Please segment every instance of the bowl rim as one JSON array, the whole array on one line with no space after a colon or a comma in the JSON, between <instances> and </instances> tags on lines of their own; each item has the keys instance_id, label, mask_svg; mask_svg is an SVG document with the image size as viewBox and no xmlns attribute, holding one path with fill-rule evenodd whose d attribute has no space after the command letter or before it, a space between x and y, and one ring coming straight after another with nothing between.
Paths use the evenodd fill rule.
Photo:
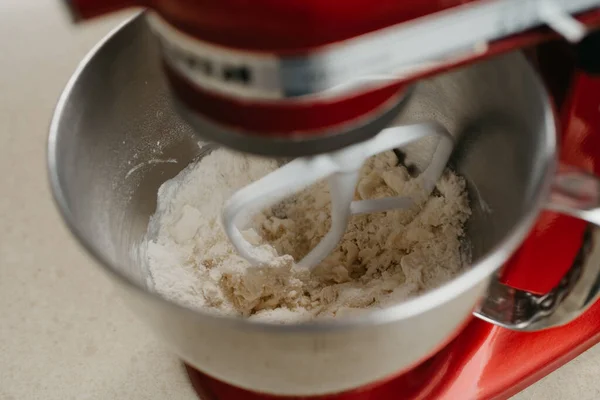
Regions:
<instances>
[{"instance_id":1,"label":"bowl rim","mask_svg":"<svg viewBox=\"0 0 600 400\"><path fill-rule=\"evenodd\" d=\"M203 323L222 324L232 324L239 328L254 328L281 331L305 332L354 328L391 323L416 316L441 305L457 297L493 275L520 245L532 227L538 215L542 210L549 195L551 184L557 165L556 121L555 114L545 87L531 65L526 66L531 69L535 87L544 95L542 99L544 111L543 119L546 130L545 149L542 148L544 173L533 197L533 207L527 211L519 223L510 229L507 235L501 240L483 257L454 279L436 288L397 304L338 319L320 319L294 324L282 324L230 316L224 316L189 308L169 300L149 290L126 275L86 238L71 214L60 180L57 164L57 149L61 134L62 117L70 101L70 96L80 77L109 41L117 40L121 31L143 22L145 11L140 11L119 24L94 46L81 61L61 93L53 113L49 129L47 148L47 164L49 181L54 201L64 222L71 233L97 264L120 283L140 294L161 302L179 312L186 312L191 318L199 318ZM520 55L525 63L524 56Z\"/></svg>"}]
</instances>

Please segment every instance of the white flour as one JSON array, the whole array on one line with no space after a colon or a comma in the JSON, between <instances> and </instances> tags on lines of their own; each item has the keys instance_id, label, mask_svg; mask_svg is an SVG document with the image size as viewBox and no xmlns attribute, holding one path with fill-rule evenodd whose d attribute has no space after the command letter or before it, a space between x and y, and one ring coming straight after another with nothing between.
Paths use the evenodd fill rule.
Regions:
<instances>
[{"instance_id":1,"label":"white flour","mask_svg":"<svg viewBox=\"0 0 600 400\"><path fill-rule=\"evenodd\" d=\"M329 228L330 219L327 187L323 184L314 185L295 197L257 215L253 221L253 229L245 232L245 237L273 255L270 263L260 268L253 268L237 254L225 235L220 222L220 210L225 201L234 191L278 168L276 161L217 150L178 174L159 189L157 210L149 225L148 240L144 243L152 285L160 295L191 308L217 313L285 323L340 316L393 304L448 281L463 269L468 261L461 251L462 228L470 214L464 180L447 170L437 186L437 194L428 199L416 210L386 212L353 217L344 238L336 250L312 272L295 267L294 259L298 260L322 238ZM398 167L395 155L391 151L369 160L363 169L356 196L360 199L399 195L418 196L419 191L404 167Z\"/></svg>"}]
</instances>

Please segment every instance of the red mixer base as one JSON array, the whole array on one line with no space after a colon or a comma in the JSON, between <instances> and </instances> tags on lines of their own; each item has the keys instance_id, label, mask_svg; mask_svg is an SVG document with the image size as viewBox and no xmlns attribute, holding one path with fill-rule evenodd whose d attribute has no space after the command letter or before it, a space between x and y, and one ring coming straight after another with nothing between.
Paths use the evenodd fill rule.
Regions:
<instances>
[{"instance_id":1,"label":"red mixer base","mask_svg":"<svg viewBox=\"0 0 600 400\"><path fill-rule=\"evenodd\" d=\"M303 399L336 400L434 400L471 399L475 400L506 399L532 384L600 341L600 303L596 305L575 321L563 327L536 333L520 333L493 326L479 320L474 319L456 339L440 352L411 371L381 384L349 392L329 396L284 398L254 393L232 386L212 378L186 365L186 369L192 384L201 400L299 400Z\"/></svg>"}]
</instances>

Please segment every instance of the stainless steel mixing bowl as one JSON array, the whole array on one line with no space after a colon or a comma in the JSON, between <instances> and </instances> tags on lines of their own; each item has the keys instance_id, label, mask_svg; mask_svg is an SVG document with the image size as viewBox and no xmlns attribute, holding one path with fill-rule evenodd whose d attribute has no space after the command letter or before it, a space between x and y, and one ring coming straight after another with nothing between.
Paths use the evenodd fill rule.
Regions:
<instances>
[{"instance_id":1,"label":"stainless steel mixing bowl","mask_svg":"<svg viewBox=\"0 0 600 400\"><path fill-rule=\"evenodd\" d=\"M279 326L194 312L160 298L147 287L144 268L136 248L146 231L148 220L155 208L157 190L161 183L171 178L205 150L187 124L176 113L160 69L158 47L143 17L137 16L115 31L85 59L62 94L52 123L49 144L50 177L57 204L71 230L98 263L112 277L131 306L183 359L207 374L237 386L263 392L290 395L309 395L336 392L361 386L396 374L418 363L451 339L479 304L483 304L477 315L515 329L537 329L564 322L581 312L595 297L595 289L580 277L597 277L599 262L582 262L583 273L569 281L555 308L542 315L535 296L523 301L522 293L496 283L494 273L522 241L542 207L546 207L555 171L555 125L548 98L536 74L520 54L509 54L421 82L399 120L404 123L436 119L456 137L456 150L451 163L468 181L473 214L467 226L474 260L472 268L442 287L400 305L351 319L289 326ZM556 199L552 206L577 215L576 207ZM585 260L597 257L598 247L593 240ZM574 179L585 179L577 172Z\"/></svg>"}]
</instances>

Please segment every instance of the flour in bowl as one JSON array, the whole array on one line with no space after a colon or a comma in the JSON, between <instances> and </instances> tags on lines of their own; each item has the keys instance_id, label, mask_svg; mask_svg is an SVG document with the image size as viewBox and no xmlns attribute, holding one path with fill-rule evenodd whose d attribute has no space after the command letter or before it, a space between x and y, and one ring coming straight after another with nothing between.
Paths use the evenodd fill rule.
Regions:
<instances>
[{"instance_id":1,"label":"flour in bowl","mask_svg":"<svg viewBox=\"0 0 600 400\"><path fill-rule=\"evenodd\" d=\"M293 260L299 260L326 234L330 224L328 189L324 183L316 184L291 198L255 216L249 229L243 233L247 239L271 255L269 264L254 268L234 250L222 228L220 216L222 206L233 192L279 167L276 161L231 152L219 149L186 168L179 175L163 184L158 193L157 211L149 223L147 238L143 244L152 288L163 297L194 309L279 323L295 323L320 318L338 317L394 304L447 282L463 270L470 260L461 250L465 223L470 214L464 179L447 170L438 183L435 193L413 210L398 210L352 217L345 236L334 252L312 271L296 267ZM370 158L363 168L356 194L357 199L375 198L399 195L418 198L421 190L403 166L397 166L397 159L392 151Z\"/></svg>"}]
</instances>

